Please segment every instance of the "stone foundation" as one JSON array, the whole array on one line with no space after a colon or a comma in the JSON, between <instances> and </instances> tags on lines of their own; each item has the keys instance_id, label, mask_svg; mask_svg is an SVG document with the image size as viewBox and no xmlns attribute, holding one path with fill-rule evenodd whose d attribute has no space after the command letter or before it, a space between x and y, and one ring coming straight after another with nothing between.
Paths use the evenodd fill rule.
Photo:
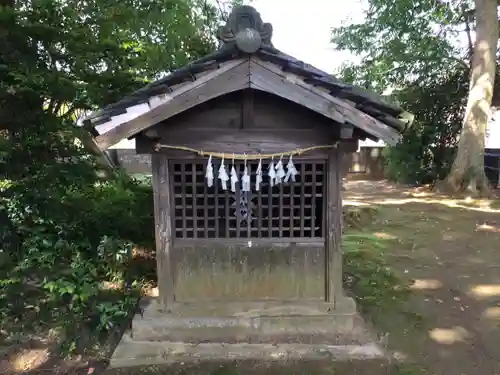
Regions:
<instances>
[{"instance_id":1,"label":"stone foundation","mask_svg":"<svg viewBox=\"0 0 500 375\"><path fill-rule=\"evenodd\" d=\"M175 305L169 313L162 312L155 299L143 300L143 313L134 317L131 330L125 334L110 360L110 368L207 360L238 360L242 359L269 360L321 359L330 358L339 361L357 359L370 359L384 357L383 350L375 344L373 338L357 314L354 301L346 297L337 304L335 311L331 311L331 304L316 300L306 301L272 301L179 303Z\"/></svg>"}]
</instances>

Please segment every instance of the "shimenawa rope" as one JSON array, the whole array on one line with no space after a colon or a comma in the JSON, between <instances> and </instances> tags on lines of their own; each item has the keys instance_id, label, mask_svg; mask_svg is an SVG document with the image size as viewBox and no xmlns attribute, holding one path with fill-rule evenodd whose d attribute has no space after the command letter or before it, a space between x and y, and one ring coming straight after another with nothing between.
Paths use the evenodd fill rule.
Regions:
<instances>
[{"instance_id":1,"label":"shimenawa rope","mask_svg":"<svg viewBox=\"0 0 500 375\"><path fill-rule=\"evenodd\" d=\"M304 154L304 153L320 149L329 149L338 147L338 141L334 145L321 145L313 146L305 148L299 148L292 151L280 152L281 153L258 154L240 154L228 153L210 152L182 146L174 146L157 143L154 148L158 151L163 148L192 152L197 154L201 156L211 156L215 158L225 159L242 160L254 160L267 159L278 158L284 156L291 156Z\"/></svg>"}]
</instances>

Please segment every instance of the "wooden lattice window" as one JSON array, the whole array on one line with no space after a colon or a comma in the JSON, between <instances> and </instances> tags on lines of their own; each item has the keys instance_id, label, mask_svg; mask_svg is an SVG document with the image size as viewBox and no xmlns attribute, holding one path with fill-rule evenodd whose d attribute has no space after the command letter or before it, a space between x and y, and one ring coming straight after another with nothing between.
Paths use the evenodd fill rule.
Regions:
<instances>
[{"instance_id":1,"label":"wooden lattice window","mask_svg":"<svg viewBox=\"0 0 500 375\"><path fill-rule=\"evenodd\" d=\"M175 239L209 238L323 238L323 232L325 165L324 161L293 160L299 173L295 181L270 188L267 173L268 164L263 163L264 178L259 191L255 191L255 173L258 162L250 162L252 187L252 192L241 192L239 182L235 194L229 189L225 192L220 185L220 180L214 179L214 187L208 187L205 178L206 160L173 160L170 167L173 172L174 212L173 220ZM235 163L236 170L242 172L244 167L243 161ZM219 166L215 161L214 165L215 177Z\"/></svg>"}]
</instances>

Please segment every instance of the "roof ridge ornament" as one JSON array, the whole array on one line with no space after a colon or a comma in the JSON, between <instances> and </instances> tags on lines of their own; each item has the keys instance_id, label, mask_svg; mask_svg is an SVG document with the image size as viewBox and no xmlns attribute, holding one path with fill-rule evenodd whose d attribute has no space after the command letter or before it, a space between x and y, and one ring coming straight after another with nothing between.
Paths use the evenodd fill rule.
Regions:
<instances>
[{"instance_id":1,"label":"roof ridge ornament","mask_svg":"<svg viewBox=\"0 0 500 375\"><path fill-rule=\"evenodd\" d=\"M229 46L235 46L242 52L251 54L257 52L262 46L272 46L271 40L273 29L271 23L264 23L259 12L251 6L243 5L234 7L227 20L226 25L220 27L217 34L218 38L224 43L223 49Z\"/></svg>"}]
</instances>

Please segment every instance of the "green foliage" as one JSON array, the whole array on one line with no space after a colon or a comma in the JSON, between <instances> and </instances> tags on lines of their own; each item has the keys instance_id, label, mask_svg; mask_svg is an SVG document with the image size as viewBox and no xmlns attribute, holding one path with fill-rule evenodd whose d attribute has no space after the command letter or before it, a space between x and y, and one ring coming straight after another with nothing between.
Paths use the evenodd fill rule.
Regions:
<instances>
[{"instance_id":1,"label":"green foliage","mask_svg":"<svg viewBox=\"0 0 500 375\"><path fill-rule=\"evenodd\" d=\"M348 24L333 30L333 41L339 49L348 50L360 57L360 63L344 65L341 73L347 81L365 86L381 93L391 91L391 99L415 115L415 121L398 146L385 150L388 178L400 182L414 184L431 183L444 177L450 168L456 144L456 137L460 129L468 84L468 47L460 44L460 37L466 37L470 2L464 1L453 5L427 0L417 1L369 0L364 22L357 24Z\"/></svg>"},{"instance_id":2,"label":"green foliage","mask_svg":"<svg viewBox=\"0 0 500 375\"><path fill-rule=\"evenodd\" d=\"M66 220L71 221L74 227L87 234L88 241L96 248L103 235L126 240L141 246L152 247L154 243L153 206L152 190L149 181L139 181L123 176L115 180L103 182L84 190L74 191L67 195L64 200ZM69 217L70 214L75 216Z\"/></svg>"},{"instance_id":3,"label":"green foliage","mask_svg":"<svg viewBox=\"0 0 500 375\"><path fill-rule=\"evenodd\" d=\"M137 301L138 276L128 274L133 242L152 243L152 196L150 187L126 178L122 178L78 191L74 190L58 202L52 202L52 213L29 211L29 215L20 215L22 200L14 202L17 196L3 200L4 216L12 225L2 228L4 237L16 237L16 247L3 247L1 251L9 256L0 265L0 322L5 331L21 322L32 323L33 313L40 316L39 325L56 322L67 329L85 329L100 332L109 330L128 314ZM106 282L113 283L119 286L114 290L106 289ZM4 233L15 229L16 233Z\"/></svg>"},{"instance_id":4,"label":"green foliage","mask_svg":"<svg viewBox=\"0 0 500 375\"><path fill-rule=\"evenodd\" d=\"M387 175L390 179L398 182L412 184L422 184L433 183L444 178L450 169L454 157L457 144L457 137L460 132L468 85L467 78L467 71L460 69L456 72L450 71L448 75L433 82L425 85L412 85L398 94L398 99L408 111L417 114L415 122L397 146L384 149Z\"/></svg>"},{"instance_id":5,"label":"green foliage","mask_svg":"<svg viewBox=\"0 0 500 375\"><path fill-rule=\"evenodd\" d=\"M456 70L458 66L466 66L463 57L466 52L457 42L458 36L464 29L462 23L464 19L462 14L443 2L442 3L431 0L414 1L410 0L369 0L364 22L358 24L352 23L333 29L333 42L338 49L347 50L361 58L361 64L345 65L344 72L346 78L379 91L389 88L403 88L409 83L425 84L432 82L438 76L446 72L443 68L443 63L451 70Z\"/></svg>"},{"instance_id":6,"label":"green foliage","mask_svg":"<svg viewBox=\"0 0 500 375\"><path fill-rule=\"evenodd\" d=\"M121 174L105 182L98 175L96 162L86 149L76 146L75 139L81 135L81 129L76 129L75 120L82 111L110 103L174 68L215 48L214 30L219 22L215 8L200 0L125 1L105 0L78 1L68 0L26 1L6 0L0 8L0 130L0 332L10 334L13 328L23 329L30 325L44 326L55 324L74 335L82 331L104 333L118 324L136 303L140 277L129 273L132 248L136 245L149 246L153 243L152 194L147 182L139 182Z\"/></svg>"},{"instance_id":7,"label":"green foliage","mask_svg":"<svg viewBox=\"0 0 500 375\"><path fill-rule=\"evenodd\" d=\"M3 9L1 15L9 32L6 44L12 52L2 55L3 62L9 69L8 73L16 80L10 84L14 90L25 90L26 86L48 100L46 110L57 114L65 107L65 113L70 115L79 110L105 105L120 99L124 95L178 66L184 65L190 60L205 54L215 46L213 32L218 23L214 8L199 0L169 0L157 1L127 0L123 1L107 0L75 1L50 0L21 2L12 9ZM23 85L28 79L29 85Z\"/></svg>"}]
</instances>

